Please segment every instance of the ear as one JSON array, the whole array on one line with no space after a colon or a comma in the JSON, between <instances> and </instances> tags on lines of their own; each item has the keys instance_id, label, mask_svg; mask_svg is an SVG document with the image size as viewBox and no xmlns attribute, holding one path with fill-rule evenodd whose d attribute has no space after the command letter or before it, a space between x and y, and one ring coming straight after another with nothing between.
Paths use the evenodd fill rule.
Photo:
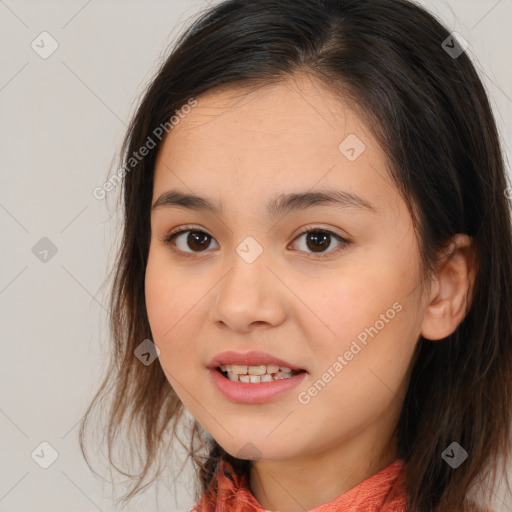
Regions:
<instances>
[{"instance_id":1,"label":"ear","mask_svg":"<svg viewBox=\"0 0 512 512\"><path fill-rule=\"evenodd\" d=\"M429 302L425 312L421 333L424 338L432 340L440 340L452 334L464 318L471 305L476 270L474 249L472 245L472 239L464 234L458 234L453 237L439 268L436 276L431 284Z\"/></svg>"}]
</instances>

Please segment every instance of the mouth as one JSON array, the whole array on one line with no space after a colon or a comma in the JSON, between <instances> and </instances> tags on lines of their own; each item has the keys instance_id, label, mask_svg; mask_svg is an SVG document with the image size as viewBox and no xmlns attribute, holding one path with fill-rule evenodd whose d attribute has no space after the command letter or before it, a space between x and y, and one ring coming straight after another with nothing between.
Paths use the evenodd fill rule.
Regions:
<instances>
[{"instance_id":1,"label":"mouth","mask_svg":"<svg viewBox=\"0 0 512 512\"><path fill-rule=\"evenodd\" d=\"M256 384L270 382L283 379L288 379L302 373L307 373L306 370L299 369L299 370L273 364L251 365L223 364L216 367L216 371L225 378L233 382L252 383Z\"/></svg>"}]
</instances>

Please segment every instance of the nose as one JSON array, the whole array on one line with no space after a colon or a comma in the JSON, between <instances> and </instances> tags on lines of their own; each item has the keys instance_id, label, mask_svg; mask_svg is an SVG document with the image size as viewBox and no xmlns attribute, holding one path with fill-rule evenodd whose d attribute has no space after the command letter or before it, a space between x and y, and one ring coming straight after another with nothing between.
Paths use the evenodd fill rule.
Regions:
<instances>
[{"instance_id":1,"label":"nose","mask_svg":"<svg viewBox=\"0 0 512 512\"><path fill-rule=\"evenodd\" d=\"M250 332L256 325L277 326L283 322L286 314L286 287L276 275L275 271L268 266L268 262L264 252L252 262L235 252L232 266L218 285L214 305L211 312L213 322L222 327L241 333Z\"/></svg>"}]
</instances>

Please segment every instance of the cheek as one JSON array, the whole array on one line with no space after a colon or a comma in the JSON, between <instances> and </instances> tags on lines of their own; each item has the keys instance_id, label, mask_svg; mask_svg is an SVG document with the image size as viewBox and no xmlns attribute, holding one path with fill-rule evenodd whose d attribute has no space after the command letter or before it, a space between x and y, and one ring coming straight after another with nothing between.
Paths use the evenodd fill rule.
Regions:
<instances>
[{"instance_id":1,"label":"cheek","mask_svg":"<svg viewBox=\"0 0 512 512\"><path fill-rule=\"evenodd\" d=\"M157 263L156 259L150 256L146 270L145 283L145 296L146 308L149 321L153 336L157 339L161 338L165 332L165 328L169 329L172 325L172 318L170 318L175 310L176 299L171 280Z\"/></svg>"},{"instance_id":2,"label":"cheek","mask_svg":"<svg viewBox=\"0 0 512 512\"><path fill-rule=\"evenodd\" d=\"M394 375L398 376L406 370L417 340L422 316L421 299L416 281L417 275L410 255L409 265L403 258L381 252L378 258L359 258L340 272L338 279L323 284L329 287L322 293L312 293L305 288L301 291L308 300L308 305L329 329L322 327L322 331L314 331L312 323L309 328L311 342L315 345L312 349L319 364L315 370L321 373L334 363L339 355L346 355L347 365L343 373L360 372L371 375L368 368L381 368L384 374L388 374L395 385ZM318 332L326 332L320 336Z\"/></svg>"},{"instance_id":3,"label":"cheek","mask_svg":"<svg viewBox=\"0 0 512 512\"><path fill-rule=\"evenodd\" d=\"M193 283L187 286L169 263L163 251L150 251L145 278L145 297L147 314L155 343L160 344L173 337L180 324L180 319L184 318L197 301L197 291Z\"/></svg>"},{"instance_id":4,"label":"cheek","mask_svg":"<svg viewBox=\"0 0 512 512\"><path fill-rule=\"evenodd\" d=\"M149 255L145 278L145 297L147 314L154 342L160 351L160 362L172 384L176 384L170 377L175 376L179 383L192 374L192 369L196 369L207 361L203 361L201 340L205 337L201 333L204 329L205 317L208 313L207 296L212 286L208 280L189 272L181 271L171 264L165 250L156 250Z\"/></svg>"},{"instance_id":5,"label":"cheek","mask_svg":"<svg viewBox=\"0 0 512 512\"><path fill-rule=\"evenodd\" d=\"M340 339L355 336L365 328L371 326L380 319L380 315L391 309L388 316L394 318L396 312L393 308L393 304L397 302L402 304L410 290L407 276L399 276L399 270L392 266L376 265L376 262L361 260L341 270L337 279L330 279L322 284L327 287L320 295L304 288L303 293L315 310L330 328L332 335Z\"/></svg>"}]
</instances>

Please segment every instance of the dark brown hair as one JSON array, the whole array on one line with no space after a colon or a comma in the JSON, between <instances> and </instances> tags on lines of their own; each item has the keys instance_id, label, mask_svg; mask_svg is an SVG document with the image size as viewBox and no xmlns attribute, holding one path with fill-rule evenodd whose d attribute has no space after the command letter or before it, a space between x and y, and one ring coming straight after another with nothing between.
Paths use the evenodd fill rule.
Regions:
<instances>
[{"instance_id":1,"label":"dark brown hair","mask_svg":"<svg viewBox=\"0 0 512 512\"><path fill-rule=\"evenodd\" d=\"M408 205L419 240L425 279L436 272L438 256L454 234L463 233L473 237L477 267L472 303L457 330L443 341L431 342L420 337L414 356L410 381L397 427L398 457L404 461L408 507L411 512L458 512L466 509L468 492L479 476L492 470L494 491L500 459L505 469L509 455L512 399L512 234L504 164L496 126L485 90L466 52L456 56L443 45L451 32L422 7L405 0L226 0L202 13L180 37L148 87L133 118L123 145L123 164L146 143L150 136L190 99L216 87L254 87L277 82L297 72L306 72L358 107L388 157L391 177ZM109 398L107 431L109 463L120 472L136 480L132 490L122 499L127 500L156 479L162 468L143 486L160 454L169 458L169 446L162 441L176 439L188 450L197 471L196 495L207 490L221 458L230 462L237 472L248 474L249 461L231 457L194 420L187 446L177 437L184 409L159 364L144 366L133 354L141 341L152 337L145 307L144 282L150 237L150 212L157 147L135 164L123 179L124 220L123 237L115 264L110 305L110 317L113 348L108 374L89 407L80 429L80 441L85 458L85 435L93 410ZM133 476L116 466L113 459L115 441L122 438L129 454L138 451L141 470ZM470 455L456 470L443 461L442 452L456 440ZM120 434L127 423L129 442ZM450 39L450 47L457 47L456 40Z\"/></svg>"}]
</instances>

